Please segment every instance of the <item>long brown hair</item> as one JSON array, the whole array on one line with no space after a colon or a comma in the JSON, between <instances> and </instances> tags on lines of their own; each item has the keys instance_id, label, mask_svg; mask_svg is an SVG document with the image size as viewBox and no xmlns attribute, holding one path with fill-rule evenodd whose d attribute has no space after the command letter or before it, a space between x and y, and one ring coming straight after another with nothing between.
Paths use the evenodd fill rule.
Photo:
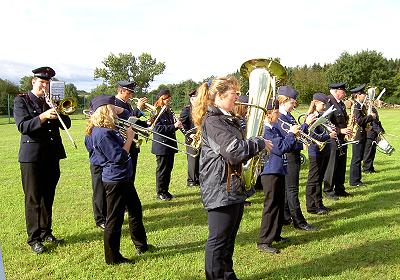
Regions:
<instances>
[{"instance_id":1,"label":"long brown hair","mask_svg":"<svg viewBox=\"0 0 400 280\"><path fill-rule=\"evenodd\" d=\"M215 100L216 94L223 96L228 90L234 90L238 91L240 88L240 84L238 80L233 76L227 76L225 77L219 77L204 83L197 89L197 95L194 101L192 112L192 117L194 125L200 127L202 123L203 118L207 111L207 107L214 104Z\"/></svg>"}]
</instances>

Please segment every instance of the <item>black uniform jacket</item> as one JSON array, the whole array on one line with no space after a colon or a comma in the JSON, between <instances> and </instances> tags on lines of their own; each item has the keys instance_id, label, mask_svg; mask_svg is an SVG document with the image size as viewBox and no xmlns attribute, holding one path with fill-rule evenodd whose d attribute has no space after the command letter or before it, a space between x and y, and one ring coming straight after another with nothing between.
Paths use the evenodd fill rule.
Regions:
<instances>
[{"instance_id":1,"label":"black uniform jacket","mask_svg":"<svg viewBox=\"0 0 400 280\"><path fill-rule=\"evenodd\" d=\"M198 131L195 129L193 129L194 127L191 114L192 110L192 106L190 105L186 105L182 110L180 115L180 119L182 123L184 130L188 132L190 129L190 134L194 134ZM185 139L185 143L188 144L192 143L191 142L191 138L190 137L186 137Z\"/></svg>"},{"instance_id":2,"label":"black uniform jacket","mask_svg":"<svg viewBox=\"0 0 400 280\"><path fill-rule=\"evenodd\" d=\"M340 133L339 134L340 129L345 128L347 127L348 119L348 117L345 106L343 102L339 103L336 100L334 96L330 95L328 97L328 102L327 100L325 108L329 108L333 105L336 110L332 113L329 116L329 121L330 121L335 125L338 137L339 141L344 143L344 139L345 135Z\"/></svg>"},{"instance_id":3,"label":"black uniform jacket","mask_svg":"<svg viewBox=\"0 0 400 280\"><path fill-rule=\"evenodd\" d=\"M265 149L265 143L262 137L255 137L245 140L244 134L236 117L225 115L217 108L213 106L209 106L208 111L203 119L202 130L202 146L200 158L200 186L203 203L206 209L212 209L223 206L241 203L250 195L244 191L244 184L240 176L240 173L242 164L260 152ZM228 188L228 173L231 174L231 171L237 171L238 175L230 176L230 184Z\"/></svg>"},{"instance_id":4,"label":"black uniform jacket","mask_svg":"<svg viewBox=\"0 0 400 280\"><path fill-rule=\"evenodd\" d=\"M32 92L16 96L14 100L14 117L16 125L21 135L19 155L18 162L36 162L46 160L56 160L66 158L66 154L61 139L59 128L63 128L59 120L48 120L43 123L40 122L39 115L50 108L47 103L41 104L39 99ZM68 129L71 125L71 121L68 116L59 114Z\"/></svg>"},{"instance_id":5,"label":"black uniform jacket","mask_svg":"<svg viewBox=\"0 0 400 280\"><path fill-rule=\"evenodd\" d=\"M377 137L379 133L383 133L385 132L383 127L379 119L379 116L377 111L375 107L373 107L372 110L376 115L376 118L372 120L370 130L367 130L367 139L375 140Z\"/></svg>"},{"instance_id":6,"label":"black uniform jacket","mask_svg":"<svg viewBox=\"0 0 400 280\"><path fill-rule=\"evenodd\" d=\"M169 109L167 109L163 112L162 112L154 126L153 132L154 131L158 133L169 137L176 140L176 132L177 128L175 128L174 123L174 119L173 115ZM177 150L171 148L157 142L153 141L152 144L152 153L156 155L165 155L177 153ZM162 135L153 134L153 139L171 146L177 148L177 142L166 138L161 136Z\"/></svg>"},{"instance_id":7,"label":"black uniform jacket","mask_svg":"<svg viewBox=\"0 0 400 280\"><path fill-rule=\"evenodd\" d=\"M367 115L366 111L368 110L363 106L363 105L356 101L354 101L355 103L354 110L354 114L355 122L359 125L359 129L357 130L355 140L361 140L366 138L366 129L368 124L373 121L373 117L371 115Z\"/></svg>"}]
</instances>

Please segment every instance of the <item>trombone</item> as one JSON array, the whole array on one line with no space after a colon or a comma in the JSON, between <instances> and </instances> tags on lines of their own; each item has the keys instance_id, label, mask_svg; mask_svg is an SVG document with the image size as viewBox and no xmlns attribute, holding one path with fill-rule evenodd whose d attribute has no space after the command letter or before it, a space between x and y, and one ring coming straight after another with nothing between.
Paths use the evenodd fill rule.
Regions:
<instances>
[{"instance_id":1,"label":"trombone","mask_svg":"<svg viewBox=\"0 0 400 280\"><path fill-rule=\"evenodd\" d=\"M148 128L143 127L137 124L136 125L137 118L133 117L129 117L129 119L127 120L119 118L116 119L116 126L122 135L124 135L127 129L130 127L140 136L144 138L146 141L149 140L160 144L175 150L186 154L194 158L198 156L200 149L179 141L175 139L154 131ZM154 134L177 143L186 147L191 147L187 150L193 150L194 153L187 152L158 140L157 140L149 135ZM137 143L141 142L142 139L138 139Z\"/></svg>"},{"instance_id":2,"label":"trombone","mask_svg":"<svg viewBox=\"0 0 400 280\"><path fill-rule=\"evenodd\" d=\"M76 109L76 101L72 99L69 99L65 98L62 100L58 102L58 105L53 103L55 102L51 99L50 93L46 93L44 90L45 99L46 103L51 107L49 108L55 109L58 119L67 135L70 140L75 148L76 149L77 149L77 145L68 131L68 129L59 114L59 112L63 114L72 114Z\"/></svg>"},{"instance_id":3,"label":"trombone","mask_svg":"<svg viewBox=\"0 0 400 280\"><path fill-rule=\"evenodd\" d=\"M300 130L298 135L295 135L296 139L303 143L304 145L308 146L315 143L320 151L323 150L326 144L326 142L322 142L317 140L309 135ZM290 126L292 126L293 125L289 123L284 121L280 118L277 119L281 122L281 127L284 131L288 133L289 131ZM283 126L287 126L287 128L286 128Z\"/></svg>"}]
</instances>

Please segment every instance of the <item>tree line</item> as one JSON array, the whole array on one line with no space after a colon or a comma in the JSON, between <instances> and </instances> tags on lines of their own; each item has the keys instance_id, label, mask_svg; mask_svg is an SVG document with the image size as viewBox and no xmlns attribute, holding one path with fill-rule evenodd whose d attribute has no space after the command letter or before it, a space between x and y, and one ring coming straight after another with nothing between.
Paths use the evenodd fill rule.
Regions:
<instances>
[{"instance_id":1,"label":"tree line","mask_svg":"<svg viewBox=\"0 0 400 280\"><path fill-rule=\"evenodd\" d=\"M309 103L316 92L328 93L328 84L342 81L347 83L347 88L350 89L364 83L371 86L376 86L380 89L386 88L386 92L382 98L385 103L400 104L400 59L386 59L381 52L366 50L352 54L344 51L334 63L321 65L317 63L307 66L286 67L288 78L285 84L293 86L300 93L298 98L300 103ZM172 108L180 109L188 103L188 93L204 82L214 77L205 77L200 81L188 80L171 84L162 84L153 90L149 90L151 84L156 76L161 75L166 68L165 62L159 62L148 53L143 53L136 57L131 53L115 55L111 53L101 62L103 66L94 70L94 79L101 79L102 83L89 92L78 90L73 83L65 84L65 96L73 98L78 102L78 107L82 109L87 108L91 98L101 94L116 94L117 80L133 80L137 83L136 93L137 97L147 96L150 104L155 103L155 97L160 90L166 88L170 89L173 96ZM31 82L32 76L25 76L20 79L19 86L0 78L0 114L7 114L9 109L7 105L12 105L14 96L20 93L27 92L31 89ZM240 75L239 71L235 71L229 74L236 76L242 83L242 92L246 93L248 89L248 81ZM269 58L279 62L280 58Z\"/></svg>"}]
</instances>

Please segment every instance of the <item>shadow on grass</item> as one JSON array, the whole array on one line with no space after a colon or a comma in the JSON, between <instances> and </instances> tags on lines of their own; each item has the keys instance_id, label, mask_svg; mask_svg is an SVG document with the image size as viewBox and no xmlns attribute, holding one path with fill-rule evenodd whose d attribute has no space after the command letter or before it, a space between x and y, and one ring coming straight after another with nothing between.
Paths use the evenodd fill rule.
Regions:
<instances>
[{"instance_id":1,"label":"shadow on grass","mask_svg":"<svg viewBox=\"0 0 400 280\"><path fill-rule=\"evenodd\" d=\"M321 257L316 257L309 261L283 268L273 270L251 275L246 277L241 277L241 279L309 279L311 278L316 279L324 277L339 275L346 270L353 270L363 268L371 268L377 265L386 264L384 265L398 264L398 251L391 248L400 248L400 239L395 239L393 240L385 240L367 243L362 245L343 250L330 254L325 255Z\"/></svg>"}]
</instances>

